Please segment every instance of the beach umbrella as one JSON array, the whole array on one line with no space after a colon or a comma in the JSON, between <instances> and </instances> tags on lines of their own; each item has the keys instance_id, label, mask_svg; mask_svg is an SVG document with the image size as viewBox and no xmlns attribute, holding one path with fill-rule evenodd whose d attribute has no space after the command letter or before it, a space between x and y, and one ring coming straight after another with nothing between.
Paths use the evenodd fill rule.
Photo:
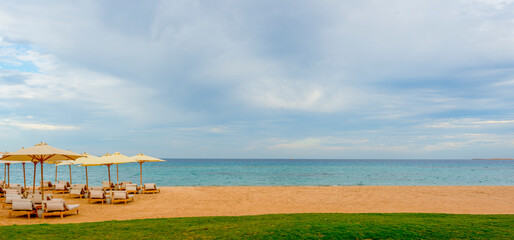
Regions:
<instances>
[{"instance_id":1,"label":"beach umbrella","mask_svg":"<svg viewBox=\"0 0 514 240\"><path fill-rule=\"evenodd\" d=\"M53 162L65 160L74 160L82 156L82 155L69 151L56 148L50 146L45 143L39 143L32 147L28 148L23 148L15 152L5 154L0 160L24 161L39 162L41 165L41 189L43 189L43 162ZM44 193L45 192L41 191L42 195L42 199L44 199Z\"/></svg>"},{"instance_id":2,"label":"beach umbrella","mask_svg":"<svg viewBox=\"0 0 514 240\"><path fill-rule=\"evenodd\" d=\"M6 183L6 168L7 170L7 186L10 187L10 165L16 163L22 163L23 165L24 186L25 189L26 187L26 179L25 168L25 164L29 162L27 161L14 161L0 160L0 164L3 163L4 165L4 183Z\"/></svg>"},{"instance_id":3,"label":"beach umbrella","mask_svg":"<svg viewBox=\"0 0 514 240\"><path fill-rule=\"evenodd\" d=\"M137 155L130 157L140 164L140 184L142 187L142 164L145 162L164 162L165 160L145 155L141 153L138 153Z\"/></svg>"},{"instance_id":4,"label":"beach umbrella","mask_svg":"<svg viewBox=\"0 0 514 240\"><path fill-rule=\"evenodd\" d=\"M108 153L100 157L96 158L97 161L90 163L80 164L83 166L94 166L103 165L108 167L108 174L109 186L111 183L110 170L110 166L113 165L135 162L133 159L118 152L113 153L115 154L110 154ZM118 167L117 170L117 182L119 181L118 176Z\"/></svg>"},{"instance_id":5,"label":"beach umbrella","mask_svg":"<svg viewBox=\"0 0 514 240\"><path fill-rule=\"evenodd\" d=\"M83 152L82 157L78 158L74 161L65 161L57 165L69 165L70 167L71 168L71 165L75 165L82 166L82 164L90 163L94 163L96 161L97 157ZM88 177L87 164L85 167L86 185L87 190L88 188ZM70 170L70 182L71 180L71 169Z\"/></svg>"}]
</instances>

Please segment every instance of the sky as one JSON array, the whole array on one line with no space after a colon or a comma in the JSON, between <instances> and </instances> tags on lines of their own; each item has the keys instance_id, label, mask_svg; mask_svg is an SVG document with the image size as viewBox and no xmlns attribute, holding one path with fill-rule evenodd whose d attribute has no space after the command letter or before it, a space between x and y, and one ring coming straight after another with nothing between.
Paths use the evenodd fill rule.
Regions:
<instances>
[{"instance_id":1,"label":"sky","mask_svg":"<svg viewBox=\"0 0 514 240\"><path fill-rule=\"evenodd\" d=\"M175 158L284 158L393 159L397 158L462 159L514 156L514 0L464 0L318 1L291 0L277 1L206 1L188 0L166 1L53 1L0 1L0 151L14 151L43 141L55 147L99 155L115 152L131 155L141 152L151 156Z\"/></svg>"}]
</instances>

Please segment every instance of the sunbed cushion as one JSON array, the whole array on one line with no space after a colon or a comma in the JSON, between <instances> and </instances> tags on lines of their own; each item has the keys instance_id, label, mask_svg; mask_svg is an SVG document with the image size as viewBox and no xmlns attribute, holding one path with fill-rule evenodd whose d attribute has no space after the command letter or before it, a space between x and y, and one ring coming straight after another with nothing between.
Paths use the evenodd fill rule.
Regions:
<instances>
[{"instance_id":1,"label":"sunbed cushion","mask_svg":"<svg viewBox=\"0 0 514 240\"><path fill-rule=\"evenodd\" d=\"M126 186L126 190L129 191L135 191L139 190L137 188L137 184L127 184Z\"/></svg>"},{"instance_id":2,"label":"sunbed cushion","mask_svg":"<svg viewBox=\"0 0 514 240\"><path fill-rule=\"evenodd\" d=\"M126 187L127 184L132 184L132 182L128 181L122 181L121 184L122 187Z\"/></svg>"},{"instance_id":3,"label":"sunbed cushion","mask_svg":"<svg viewBox=\"0 0 514 240\"><path fill-rule=\"evenodd\" d=\"M55 190L67 190L67 185L65 184L59 183L55 185Z\"/></svg>"},{"instance_id":4,"label":"sunbed cushion","mask_svg":"<svg viewBox=\"0 0 514 240\"><path fill-rule=\"evenodd\" d=\"M104 188L108 188L113 186L113 185L112 181L110 185L109 182L110 181L102 181L102 185Z\"/></svg>"},{"instance_id":5,"label":"sunbed cushion","mask_svg":"<svg viewBox=\"0 0 514 240\"><path fill-rule=\"evenodd\" d=\"M144 186L145 190L156 190L156 186L155 183L145 183Z\"/></svg>"},{"instance_id":6,"label":"sunbed cushion","mask_svg":"<svg viewBox=\"0 0 514 240\"><path fill-rule=\"evenodd\" d=\"M56 211L65 211L64 201L56 201L61 199L53 199L55 200L45 201L43 203L47 212Z\"/></svg>"},{"instance_id":7,"label":"sunbed cushion","mask_svg":"<svg viewBox=\"0 0 514 240\"><path fill-rule=\"evenodd\" d=\"M125 191L114 191L113 196L114 199L128 199L128 193Z\"/></svg>"},{"instance_id":8,"label":"sunbed cushion","mask_svg":"<svg viewBox=\"0 0 514 240\"><path fill-rule=\"evenodd\" d=\"M67 186L69 186L69 182L67 181L60 180L59 179L58 184L63 184Z\"/></svg>"},{"instance_id":9,"label":"sunbed cushion","mask_svg":"<svg viewBox=\"0 0 514 240\"><path fill-rule=\"evenodd\" d=\"M5 189L5 193L7 194L18 195L21 193L16 189Z\"/></svg>"},{"instance_id":10,"label":"sunbed cushion","mask_svg":"<svg viewBox=\"0 0 514 240\"><path fill-rule=\"evenodd\" d=\"M80 195L84 193L84 189L82 188L73 188L70 190L70 194L76 195Z\"/></svg>"},{"instance_id":11,"label":"sunbed cushion","mask_svg":"<svg viewBox=\"0 0 514 240\"><path fill-rule=\"evenodd\" d=\"M90 191L103 191L103 187L90 187Z\"/></svg>"},{"instance_id":12,"label":"sunbed cushion","mask_svg":"<svg viewBox=\"0 0 514 240\"><path fill-rule=\"evenodd\" d=\"M78 188L81 189L79 188L84 189L85 189L86 185L84 184L74 184L70 187L73 189L76 188L74 189Z\"/></svg>"},{"instance_id":13,"label":"sunbed cushion","mask_svg":"<svg viewBox=\"0 0 514 240\"><path fill-rule=\"evenodd\" d=\"M91 198L100 199L106 198L105 197L105 195L103 191L91 191Z\"/></svg>"},{"instance_id":14,"label":"sunbed cushion","mask_svg":"<svg viewBox=\"0 0 514 240\"><path fill-rule=\"evenodd\" d=\"M73 210L78 208L79 206L79 204L71 204L69 205L65 205L67 211Z\"/></svg>"},{"instance_id":15,"label":"sunbed cushion","mask_svg":"<svg viewBox=\"0 0 514 240\"><path fill-rule=\"evenodd\" d=\"M34 190L34 194L38 194L41 195L41 190ZM33 193L33 191L31 190L27 192L29 193L27 194L32 195Z\"/></svg>"},{"instance_id":16,"label":"sunbed cushion","mask_svg":"<svg viewBox=\"0 0 514 240\"><path fill-rule=\"evenodd\" d=\"M30 199L14 199L12 202L12 210L25 211L29 211L34 210L34 204L32 200Z\"/></svg>"},{"instance_id":17,"label":"sunbed cushion","mask_svg":"<svg viewBox=\"0 0 514 240\"><path fill-rule=\"evenodd\" d=\"M5 202L8 203L12 203L12 200L17 199L22 199L22 195L16 195L8 194L5 196L6 198Z\"/></svg>"}]
</instances>

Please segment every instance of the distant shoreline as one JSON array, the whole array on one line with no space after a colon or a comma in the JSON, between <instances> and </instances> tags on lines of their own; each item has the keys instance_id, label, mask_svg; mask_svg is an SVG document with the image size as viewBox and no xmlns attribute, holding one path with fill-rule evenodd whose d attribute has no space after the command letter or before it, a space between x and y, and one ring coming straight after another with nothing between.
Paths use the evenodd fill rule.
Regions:
<instances>
[{"instance_id":1,"label":"distant shoreline","mask_svg":"<svg viewBox=\"0 0 514 240\"><path fill-rule=\"evenodd\" d=\"M514 158L474 158L471 160L514 160Z\"/></svg>"}]
</instances>

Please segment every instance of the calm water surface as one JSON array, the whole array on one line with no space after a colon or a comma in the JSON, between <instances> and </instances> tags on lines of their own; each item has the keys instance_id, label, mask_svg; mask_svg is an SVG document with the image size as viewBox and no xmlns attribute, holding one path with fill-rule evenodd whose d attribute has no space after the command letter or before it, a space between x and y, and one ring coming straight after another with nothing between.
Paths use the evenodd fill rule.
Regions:
<instances>
[{"instance_id":1,"label":"calm water surface","mask_svg":"<svg viewBox=\"0 0 514 240\"><path fill-rule=\"evenodd\" d=\"M161 186L361 186L452 186L456 185L465 186L514 186L514 160L332 160L308 159L296 160L274 159L166 159L167 163L143 163L143 182L154 182ZM139 163L119 165L119 181L131 181L139 183ZM89 185L101 185L101 181L106 181L108 174L106 166L88 167ZM11 183L18 183L23 184L22 164L12 164L10 168ZM74 183L85 183L85 168L72 166L72 179ZM45 164L44 179L54 181L55 177L55 165ZM68 166L59 166L57 172L59 180L69 180L69 171ZM33 164L26 164L27 185L32 185L33 173ZM116 166L111 166L111 180L116 183ZM38 164L36 180L40 179L40 170Z\"/></svg>"}]
</instances>

